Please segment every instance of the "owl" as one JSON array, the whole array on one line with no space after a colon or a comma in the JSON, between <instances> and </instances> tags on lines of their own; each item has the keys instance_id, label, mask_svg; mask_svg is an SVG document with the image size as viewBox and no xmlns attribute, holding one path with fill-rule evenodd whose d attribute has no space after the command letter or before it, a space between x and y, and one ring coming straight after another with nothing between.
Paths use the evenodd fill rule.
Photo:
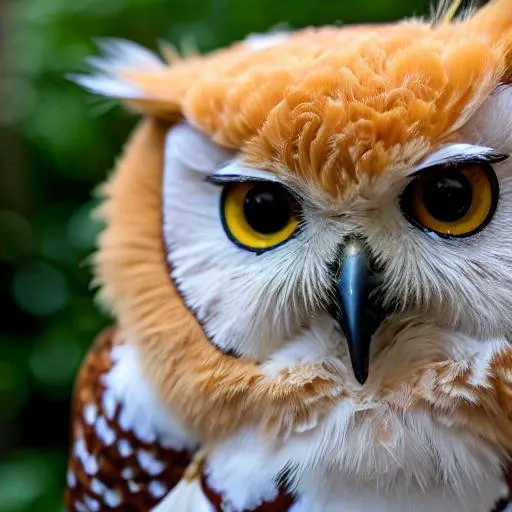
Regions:
<instances>
[{"instance_id":1,"label":"owl","mask_svg":"<svg viewBox=\"0 0 512 512\"><path fill-rule=\"evenodd\" d=\"M455 4L429 20L414 19L392 24L325 27L252 36L226 49L183 59L166 46L162 58L128 41L105 40L103 57L92 58L93 74L72 77L91 92L117 99L142 118L102 191L100 214L105 222L94 263L100 303L110 311L116 324L97 338L76 380L66 498L67 511L244 512L488 512L507 508L507 467L512 449L512 82L512 0L497 0L454 17Z\"/></svg>"}]
</instances>

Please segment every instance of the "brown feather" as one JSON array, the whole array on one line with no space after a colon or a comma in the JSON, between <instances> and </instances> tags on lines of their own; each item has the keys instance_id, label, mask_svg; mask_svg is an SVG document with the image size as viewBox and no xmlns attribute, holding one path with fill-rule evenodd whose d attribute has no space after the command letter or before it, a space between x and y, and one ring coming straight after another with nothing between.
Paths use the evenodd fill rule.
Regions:
<instances>
[{"instance_id":1,"label":"brown feather","mask_svg":"<svg viewBox=\"0 0 512 512\"><path fill-rule=\"evenodd\" d=\"M186 451L180 452L165 448L159 442L145 443L130 432L123 430L119 424L119 406L113 411L107 412L104 407L103 395L105 390L102 379L112 366L111 352L114 345L123 342L114 329L109 329L99 336L89 353L81 369L77 380L72 411L72 445L68 466L68 482L65 501L67 511L96 510L100 512L116 511L131 512L149 510L157 504L162 497L153 496L149 490L150 483L157 481L168 491L179 482L190 460L190 455ZM164 464L164 468L158 476L149 475L140 465L136 455L139 450L151 453L153 457ZM113 443L108 443L97 434L97 425L100 418L105 421L109 429L116 434ZM86 407L94 408L94 422L86 421ZM130 453L124 453L120 448L120 441L130 447ZM84 464L84 455L86 451L89 463ZM131 473L130 478L126 478L122 471Z\"/></svg>"}]
</instances>

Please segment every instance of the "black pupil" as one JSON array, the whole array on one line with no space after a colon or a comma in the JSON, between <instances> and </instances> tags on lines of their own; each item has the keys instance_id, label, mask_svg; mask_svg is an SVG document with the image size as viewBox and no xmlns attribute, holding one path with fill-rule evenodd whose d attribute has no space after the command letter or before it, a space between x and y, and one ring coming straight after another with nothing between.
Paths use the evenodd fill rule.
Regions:
<instances>
[{"instance_id":1,"label":"black pupil","mask_svg":"<svg viewBox=\"0 0 512 512\"><path fill-rule=\"evenodd\" d=\"M423 191L423 198L424 206L435 219L444 222L453 222L459 220L465 216L471 207L473 196L471 184L464 174L458 171L450 172L445 171L441 174L432 177L425 185Z\"/></svg>"},{"instance_id":2,"label":"black pupil","mask_svg":"<svg viewBox=\"0 0 512 512\"><path fill-rule=\"evenodd\" d=\"M245 198L243 207L246 220L251 227L257 232L264 234L270 234L278 232L288 224L291 214L289 201L286 194L279 185L269 184L257 184L250 189Z\"/></svg>"}]
</instances>

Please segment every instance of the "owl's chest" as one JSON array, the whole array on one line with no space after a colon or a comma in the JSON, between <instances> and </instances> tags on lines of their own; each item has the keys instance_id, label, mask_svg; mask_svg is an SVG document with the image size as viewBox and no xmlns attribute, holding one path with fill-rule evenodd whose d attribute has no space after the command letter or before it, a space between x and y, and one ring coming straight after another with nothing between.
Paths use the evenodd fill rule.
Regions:
<instances>
[{"instance_id":1,"label":"owl's chest","mask_svg":"<svg viewBox=\"0 0 512 512\"><path fill-rule=\"evenodd\" d=\"M215 511L266 512L358 512L370 510L384 512L463 512L488 512L506 492L499 458L485 444L452 432L433 423L428 414L419 411L406 417L373 407L365 411L351 403L341 404L326 418L306 431L297 432L278 443L262 436L258 428L247 429L214 446L202 446L179 424L159 401L140 372L137 355L129 346L112 351L112 339L105 338L90 355L79 379L73 419L73 443L68 474L67 510L71 511L152 510L156 512L210 512ZM204 454L204 461L195 467L193 461L199 452Z\"/></svg>"},{"instance_id":2,"label":"owl's chest","mask_svg":"<svg viewBox=\"0 0 512 512\"><path fill-rule=\"evenodd\" d=\"M255 510L292 510L296 512L360 512L369 510L383 512L463 512L484 512L493 510L497 502L507 494L501 462L498 456L483 443L437 425L425 411L412 412L406 417L380 411L362 411L352 404L345 404L308 432L297 433L281 443L272 442L258 434L258 429L249 429L216 446L208 455L201 482L203 491L213 503L222 504L217 510L250 511ZM281 508L258 508L264 506Z\"/></svg>"},{"instance_id":3,"label":"owl's chest","mask_svg":"<svg viewBox=\"0 0 512 512\"><path fill-rule=\"evenodd\" d=\"M322 482L312 479L310 488L289 492L282 478L280 485L277 478L273 483L267 481L266 490L256 474L254 486L250 481L237 488L224 486L224 491L214 489L206 470L199 473L193 481L184 480L160 503L155 512L187 511L202 512L365 512L369 511L388 512L430 512L434 510L441 512L456 511L504 512L512 509L510 498L510 488L505 488L504 482L499 484L497 497L492 498L492 490L478 497L469 488L466 496L452 494L442 487L418 492L411 490L405 493L389 493L390 489L379 489L377 493L372 487L364 488L357 486L351 489L340 481L338 489L331 489Z\"/></svg>"}]
</instances>

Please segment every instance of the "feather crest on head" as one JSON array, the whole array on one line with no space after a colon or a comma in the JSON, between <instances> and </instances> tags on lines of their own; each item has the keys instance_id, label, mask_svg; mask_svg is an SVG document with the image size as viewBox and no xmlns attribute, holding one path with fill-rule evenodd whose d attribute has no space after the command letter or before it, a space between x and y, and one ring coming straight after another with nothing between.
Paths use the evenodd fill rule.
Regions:
<instances>
[{"instance_id":1,"label":"feather crest on head","mask_svg":"<svg viewBox=\"0 0 512 512\"><path fill-rule=\"evenodd\" d=\"M309 29L283 35L271 45L253 45L243 42L205 56L196 56L166 65L154 55L130 43L107 41L103 46L106 57L90 61L100 74L76 79L91 91L121 98L141 113L172 120L182 116L221 145L240 150L251 164L316 182L331 194L338 195L363 176L379 175L390 169L407 166L420 158L430 149L452 136L471 116L498 84L508 79L511 49L512 7L509 0L497 0L465 20L432 25L417 20L394 25Z\"/></svg>"}]
</instances>

